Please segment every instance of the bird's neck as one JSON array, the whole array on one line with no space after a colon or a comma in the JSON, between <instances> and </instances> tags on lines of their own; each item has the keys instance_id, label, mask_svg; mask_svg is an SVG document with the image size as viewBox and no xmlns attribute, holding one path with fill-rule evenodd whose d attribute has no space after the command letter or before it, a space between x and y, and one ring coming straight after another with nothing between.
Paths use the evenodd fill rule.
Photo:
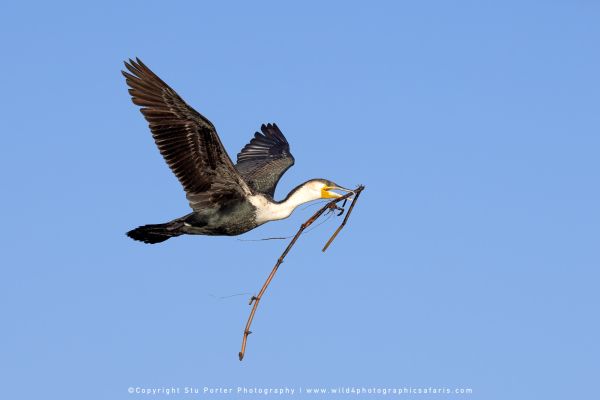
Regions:
<instances>
[{"instance_id":1,"label":"bird's neck","mask_svg":"<svg viewBox=\"0 0 600 400\"><path fill-rule=\"evenodd\" d=\"M272 201L263 196L262 199L257 198L253 203L257 209L257 221L260 225L265 222L283 219L288 217L299 205L315 200L320 199L315 193L306 187L300 186L290 192L286 198L280 202Z\"/></svg>"}]
</instances>

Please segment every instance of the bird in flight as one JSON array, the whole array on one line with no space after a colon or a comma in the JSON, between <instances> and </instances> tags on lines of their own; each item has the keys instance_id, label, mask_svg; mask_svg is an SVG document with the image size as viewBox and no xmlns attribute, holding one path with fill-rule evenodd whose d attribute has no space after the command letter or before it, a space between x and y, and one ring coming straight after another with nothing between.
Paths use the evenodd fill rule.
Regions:
<instances>
[{"instance_id":1,"label":"bird in flight","mask_svg":"<svg viewBox=\"0 0 600 400\"><path fill-rule=\"evenodd\" d=\"M140 111L147 121L155 142L164 159L183 187L192 212L166 223L143 225L126 233L130 238L152 244L185 234L198 235L238 235L251 230L267 222L286 218L301 204L315 200L342 197L333 190L351 192L327 179L312 179L297 186L281 202L273 199L276 186L281 177L294 163L287 140L276 124L264 124L237 156L237 164L234 164L224 148L212 123L191 107L170 87L137 58L124 63L128 72L123 71L133 103L141 107Z\"/></svg>"}]
</instances>

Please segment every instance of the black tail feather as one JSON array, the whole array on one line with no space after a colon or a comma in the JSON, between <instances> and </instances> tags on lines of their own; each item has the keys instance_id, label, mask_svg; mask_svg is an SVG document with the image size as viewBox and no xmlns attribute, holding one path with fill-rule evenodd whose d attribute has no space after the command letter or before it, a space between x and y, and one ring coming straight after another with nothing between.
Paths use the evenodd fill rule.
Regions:
<instances>
[{"instance_id":1,"label":"black tail feather","mask_svg":"<svg viewBox=\"0 0 600 400\"><path fill-rule=\"evenodd\" d=\"M160 243L167 240L172 237L178 236L182 234L181 229L183 227L183 223L177 220L163 224L156 224L144 225L127 232L127 236L135 240L150 244Z\"/></svg>"}]
</instances>

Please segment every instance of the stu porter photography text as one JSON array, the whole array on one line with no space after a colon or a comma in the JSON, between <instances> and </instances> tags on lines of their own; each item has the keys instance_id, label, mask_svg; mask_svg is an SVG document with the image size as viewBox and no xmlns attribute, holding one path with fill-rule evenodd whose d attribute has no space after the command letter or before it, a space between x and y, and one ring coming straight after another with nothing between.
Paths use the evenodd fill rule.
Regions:
<instances>
[{"instance_id":1,"label":"stu porter photography text","mask_svg":"<svg viewBox=\"0 0 600 400\"><path fill-rule=\"evenodd\" d=\"M203 387L186 386L182 387L129 387L127 391L131 394L137 394L149 396L203 395L208 396L229 395L233 394L238 395L284 395L293 396L298 394L331 395L380 395L384 396L395 395L434 395L438 394L445 395L451 394L460 395L469 395L473 394L473 389L464 387L451 388L445 387L363 387L348 386L340 387L249 387L244 386L228 387Z\"/></svg>"}]
</instances>

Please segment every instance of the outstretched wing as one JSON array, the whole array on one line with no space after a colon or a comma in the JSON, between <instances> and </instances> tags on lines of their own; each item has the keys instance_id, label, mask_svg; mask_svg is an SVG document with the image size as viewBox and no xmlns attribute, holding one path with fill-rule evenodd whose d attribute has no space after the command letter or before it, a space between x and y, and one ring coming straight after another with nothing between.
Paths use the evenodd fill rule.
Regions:
<instances>
[{"instance_id":1,"label":"outstretched wing","mask_svg":"<svg viewBox=\"0 0 600 400\"><path fill-rule=\"evenodd\" d=\"M184 102L180 96L137 58L124 64L129 72L123 71L134 104L142 107L141 111L148 123L157 147L167 163L182 185L192 208L197 211L209 204L220 203L250 194L250 188L237 171L222 144L212 123Z\"/></svg>"},{"instance_id":2,"label":"outstretched wing","mask_svg":"<svg viewBox=\"0 0 600 400\"><path fill-rule=\"evenodd\" d=\"M289 144L284 136L276 124L261 125L261 133L256 132L254 137L242 150L237 156L237 161L236 168L248 184L251 187L258 192L274 196L276 186L281 177L294 163L294 159L290 152Z\"/></svg>"}]
</instances>

